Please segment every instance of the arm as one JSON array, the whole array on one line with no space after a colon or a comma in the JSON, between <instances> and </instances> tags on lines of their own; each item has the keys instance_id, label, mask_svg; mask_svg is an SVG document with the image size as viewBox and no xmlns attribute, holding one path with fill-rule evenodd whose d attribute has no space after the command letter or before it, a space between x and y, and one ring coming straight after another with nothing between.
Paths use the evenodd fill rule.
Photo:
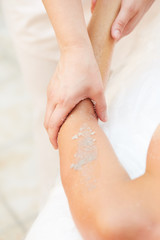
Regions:
<instances>
[{"instance_id":1,"label":"arm","mask_svg":"<svg viewBox=\"0 0 160 240\"><path fill-rule=\"evenodd\" d=\"M81 1L79 0L66 0L68 1L60 0L43 0L43 3L46 9L47 13L49 17L56 34L60 49L62 51L68 48L72 48L73 46L86 45L90 46L90 44L86 26L83 13Z\"/></svg>"},{"instance_id":2,"label":"arm","mask_svg":"<svg viewBox=\"0 0 160 240\"><path fill-rule=\"evenodd\" d=\"M44 125L48 133L51 142L55 149L58 149L57 138L58 132L62 124L70 111L74 108L77 103L86 98L90 98L96 102L96 111L97 115L102 121L106 121L106 105L103 86L97 63L94 56L93 51L87 30L82 9L81 0L43 0L47 12L56 34L60 49L61 54L59 62L52 78L48 86L47 95L47 105Z\"/></svg>"},{"instance_id":3,"label":"arm","mask_svg":"<svg viewBox=\"0 0 160 240\"><path fill-rule=\"evenodd\" d=\"M140 0L142 1L136 0L129 0L131 1L125 0L121 0L121 7L119 13L114 22L112 26L111 32L112 36L115 40L118 40L123 37L131 33L139 22L155 1L156 0ZM91 8L93 13L94 8L96 4L97 0L92 0L92 6Z\"/></svg>"}]
</instances>

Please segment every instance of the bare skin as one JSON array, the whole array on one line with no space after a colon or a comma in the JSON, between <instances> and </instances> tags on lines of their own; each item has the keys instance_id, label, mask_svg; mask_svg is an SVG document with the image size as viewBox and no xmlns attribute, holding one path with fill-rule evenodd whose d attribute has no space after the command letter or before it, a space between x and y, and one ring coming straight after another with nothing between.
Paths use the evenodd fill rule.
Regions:
<instances>
[{"instance_id":1,"label":"bare skin","mask_svg":"<svg viewBox=\"0 0 160 240\"><path fill-rule=\"evenodd\" d=\"M43 2L51 22L55 31L59 45L61 56L55 72L48 86L46 112L44 124L49 136L50 141L55 149L58 149L57 139L58 131L69 113L77 103L86 98L90 98L96 102L96 112L98 117L103 121L107 121L106 100L105 102L104 91L100 74L92 49L84 19L84 16L82 8L81 0L43 0ZM131 32L155 0L129 0L121 0L121 7L114 22L113 22L111 31L113 39L117 40ZM102 0L110 6L110 1L108 4L108 0ZM96 1L92 0L94 9Z\"/></svg>"},{"instance_id":2,"label":"bare skin","mask_svg":"<svg viewBox=\"0 0 160 240\"><path fill-rule=\"evenodd\" d=\"M112 26L111 31L112 37L116 40L118 40L123 37L131 33L143 17L150 8L154 2L156 0L140 0L142 1L136 0L129 0L131 1L125 0L121 0L121 7L119 12ZM92 0L91 10L93 13L96 3L99 0Z\"/></svg>"},{"instance_id":3,"label":"bare skin","mask_svg":"<svg viewBox=\"0 0 160 240\"><path fill-rule=\"evenodd\" d=\"M58 139L60 155L61 173L62 182L67 196L72 214L76 224L84 239L90 240L95 239L114 239L133 240L141 239L158 240L160 236L160 193L158 192L160 181L160 154L159 150L160 142L160 125L157 129L152 139L148 152L146 173L141 177L135 180L131 181L125 171L120 164L115 154L109 141L104 133L97 123L97 119L90 99L81 101L71 113L61 128ZM85 126L85 131L94 132L96 133L90 136L95 139L94 144L96 151L95 157L89 162L84 163L80 168L76 169L71 166L81 159L74 155L79 151L79 147L86 137L86 142L89 136L80 136L76 139L73 137ZM91 149L88 150L90 154ZM85 150L87 155L87 150Z\"/></svg>"},{"instance_id":4,"label":"bare skin","mask_svg":"<svg viewBox=\"0 0 160 240\"><path fill-rule=\"evenodd\" d=\"M90 98L96 102L96 112L98 117L103 121L107 121L106 112L106 103L104 95L104 90L100 73L93 51L91 43L88 35L87 28L85 23L81 0L43 0L43 2L56 34L59 45L61 56L54 74L48 86L47 95L47 104L44 125L48 133L50 141L55 149L58 149L57 140L58 131L60 127L69 113L77 103L86 98Z\"/></svg>"},{"instance_id":5,"label":"bare skin","mask_svg":"<svg viewBox=\"0 0 160 240\"><path fill-rule=\"evenodd\" d=\"M160 240L160 194L158 190L160 182L160 154L159 150L160 142L160 125L153 136L148 152L146 172L143 176L131 181L128 175L119 162L107 137L97 123L97 119L92 102L88 99L80 102L69 115L59 131L58 140L60 159L60 165L62 182L68 199L72 215L79 230L83 238L87 240ZM108 26L104 24L102 15L108 18L106 22L112 21L118 8L119 0L110 2L113 12L109 11L107 17L104 10L109 10L106 3L99 0L99 5L101 12L95 14L89 28L89 32L96 57L98 61L100 68L104 85L105 85L105 79L104 64L109 64L113 46L113 42L109 35ZM105 30L107 33L98 35L93 34L96 27L96 34L98 29ZM98 50L97 41L100 41L98 45L103 48L102 52ZM97 20L100 24L93 25Z\"/></svg>"}]
</instances>

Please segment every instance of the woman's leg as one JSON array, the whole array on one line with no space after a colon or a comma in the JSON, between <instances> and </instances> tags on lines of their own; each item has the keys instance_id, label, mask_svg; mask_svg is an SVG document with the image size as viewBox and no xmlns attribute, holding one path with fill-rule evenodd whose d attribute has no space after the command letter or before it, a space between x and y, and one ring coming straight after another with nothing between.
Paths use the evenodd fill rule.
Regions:
<instances>
[{"instance_id":1,"label":"woman's leg","mask_svg":"<svg viewBox=\"0 0 160 240\"><path fill-rule=\"evenodd\" d=\"M84 239L105 239L110 236L110 232L120 239L137 239L137 232L141 231L143 237L148 235L148 239L153 239L154 233L157 239L159 239L159 220L157 220L157 207L159 210L159 194L157 190L159 187L159 154L160 132L160 125L153 136L148 152L147 166L146 173L141 177L133 181L130 180L127 174L119 162L108 139L98 124L93 105L88 98L79 103L70 114L61 128L59 133L58 142L60 157L60 166L62 182L67 196L72 214L76 224ZM152 226L153 221L157 223ZM105 227L103 224L105 221Z\"/></svg>"},{"instance_id":2,"label":"woman's leg","mask_svg":"<svg viewBox=\"0 0 160 240\"><path fill-rule=\"evenodd\" d=\"M62 182L70 205L71 211L77 226L85 239L106 239L106 235L100 237L99 227L101 228L101 222L98 227L97 220L99 213L104 209L106 205L113 201L117 195L117 191L121 190L124 182L130 179L120 164L106 136L97 123L97 119L90 99L86 99L79 103L73 110L62 126L59 133L58 142L60 157L60 166ZM97 61L101 72L103 82L105 87L105 81L109 68L114 42L110 35L110 28L119 8L120 2L119 0L116 1L98 2L92 18L88 28L89 34Z\"/></svg>"},{"instance_id":3,"label":"woman's leg","mask_svg":"<svg viewBox=\"0 0 160 240\"><path fill-rule=\"evenodd\" d=\"M155 131L152 137L152 139L149 146L148 150L147 161L146 171L155 177L156 177L160 178L160 124Z\"/></svg>"},{"instance_id":4,"label":"woman's leg","mask_svg":"<svg viewBox=\"0 0 160 240\"><path fill-rule=\"evenodd\" d=\"M67 196L69 200L70 207L75 221L83 236L84 226L81 230L81 223L83 224L85 218L85 228L88 235L92 228L92 234L96 235L96 230L94 224L96 222L95 217L97 217L96 213L99 211L100 206L102 207L101 211L105 206L114 200L116 192L122 188L122 183L129 179L128 175L120 164L106 136L100 127L99 127L92 103L88 98L79 103L70 114L61 128L58 137L58 142L60 157L60 165L62 182Z\"/></svg>"}]
</instances>

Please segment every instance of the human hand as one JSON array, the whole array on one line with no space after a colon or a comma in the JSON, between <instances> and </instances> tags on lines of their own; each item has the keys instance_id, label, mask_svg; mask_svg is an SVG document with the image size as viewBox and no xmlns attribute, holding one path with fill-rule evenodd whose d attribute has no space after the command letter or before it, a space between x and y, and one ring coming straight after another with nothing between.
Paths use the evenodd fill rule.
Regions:
<instances>
[{"instance_id":1,"label":"human hand","mask_svg":"<svg viewBox=\"0 0 160 240\"><path fill-rule=\"evenodd\" d=\"M51 143L56 150L58 148L57 139L59 130L61 126L65 120L67 116L71 111L80 101L84 99L89 98L95 102L95 109L98 117L103 121L107 121L106 112L106 104L104 94L104 90L100 73L98 66L93 53L93 49L81 48L73 48L66 51L61 54L61 57L56 69L55 73L48 86L47 97L47 104L44 125L48 133Z\"/></svg>"},{"instance_id":2,"label":"human hand","mask_svg":"<svg viewBox=\"0 0 160 240\"><path fill-rule=\"evenodd\" d=\"M111 33L112 37L116 40L118 40L123 37L131 33L136 26L142 18L147 11L148 11L152 4L153 4L154 0L122 0L121 3L121 7L117 17L116 18L112 26ZM91 11L93 12L97 0L92 0L92 2Z\"/></svg>"}]
</instances>

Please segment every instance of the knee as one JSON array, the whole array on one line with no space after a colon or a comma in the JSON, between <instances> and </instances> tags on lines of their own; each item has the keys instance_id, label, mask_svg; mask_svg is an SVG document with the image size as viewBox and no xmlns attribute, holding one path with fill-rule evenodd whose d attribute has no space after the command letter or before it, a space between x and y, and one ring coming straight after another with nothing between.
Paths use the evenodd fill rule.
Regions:
<instances>
[{"instance_id":1,"label":"knee","mask_svg":"<svg viewBox=\"0 0 160 240\"><path fill-rule=\"evenodd\" d=\"M97 229L98 235L100 240L117 240L115 239L124 240L136 240L140 239L151 240L155 239L156 240L160 239L160 232L156 229L159 229L159 224L151 219L152 218L142 216L142 214L137 212L131 212L133 213L118 211L118 209L112 209L111 214L107 214L107 212L104 216L105 211L104 213L99 215L97 219L98 219L97 224Z\"/></svg>"}]
</instances>

